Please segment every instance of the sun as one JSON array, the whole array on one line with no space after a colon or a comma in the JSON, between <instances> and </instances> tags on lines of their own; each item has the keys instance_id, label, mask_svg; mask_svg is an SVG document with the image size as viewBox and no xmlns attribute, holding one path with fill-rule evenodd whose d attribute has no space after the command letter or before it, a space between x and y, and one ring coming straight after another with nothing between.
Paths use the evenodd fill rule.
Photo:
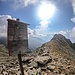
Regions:
<instances>
[{"instance_id":1,"label":"sun","mask_svg":"<svg viewBox=\"0 0 75 75\"><path fill-rule=\"evenodd\" d=\"M43 20L48 20L52 17L54 13L56 8L53 4L49 3L44 3L46 2L42 3L42 4L39 8L38 13L39 17Z\"/></svg>"}]
</instances>

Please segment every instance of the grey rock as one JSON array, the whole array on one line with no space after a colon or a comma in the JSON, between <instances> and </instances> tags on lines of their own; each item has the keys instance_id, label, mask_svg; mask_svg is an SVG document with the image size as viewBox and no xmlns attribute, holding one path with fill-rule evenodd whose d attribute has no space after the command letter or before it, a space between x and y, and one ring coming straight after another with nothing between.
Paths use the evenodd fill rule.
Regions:
<instances>
[{"instance_id":1,"label":"grey rock","mask_svg":"<svg viewBox=\"0 0 75 75\"><path fill-rule=\"evenodd\" d=\"M36 61L33 61L29 64L27 65L30 66L37 67L38 65Z\"/></svg>"},{"instance_id":2,"label":"grey rock","mask_svg":"<svg viewBox=\"0 0 75 75\"><path fill-rule=\"evenodd\" d=\"M53 71L55 68L55 66L51 65L50 65L46 67L48 68L48 69Z\"/></svg>"},{"instance_id":3,"label":"grey rock","mask_svg":"<svg viewBox=\"0 0 75 75\"><path fill-rule=\"evenodd\" d=\"M43 53L42 56L49 56L49 54L47 53Z\"/></svg>"},{"instance_id":4,"label":"grey rock","mask_svg":"<svg viewBox=\"0 0 75 75\"><path fill-rule=\"evenodd\" d=\"M26 62L24 63L28 62L29 63L32 58L33 60L33 57L25 57L24 59L23 57L23 62Z\"/></svg>"},{"instance_id":5,"label":"grey rock","mask_svg":"<svg viewBox=\"0 0 75 75\"><path fill-rule=\"evenodd\" d=\"M49 56L37 56L35 59L35 61L41 64L45 64L43 65L47 64L47 63L52 61L52 58Z\"/></svg>"},{"instance_id":6,"label":"grey rock","mask_svg":"<svg viewBox=\"0 0 75 75\"><path fill-rule=\"evenodd\" d=\"M24 73L25 75L29 75L28 74L25 70Z\"/></svg>"},{"instance_id":7,"label":"grey rock","mask_svg":"<svg viewBox=\"0 0 75 75\"><path fill-rule=\"evenodd\" d=\"M58 74L61 75L67 75L65 74Z\"/></svg>"},{"instance_id":8,"label":"grey rock","mask_svg":"<svg viewBox=\"0 0 75 75\"><path fill-rule=\"evenodd\" d=\"M28 75L36 75L37 71L36 73L36 70L28 70L27 73L28 71Z\"/></svg>"}]
</instances>

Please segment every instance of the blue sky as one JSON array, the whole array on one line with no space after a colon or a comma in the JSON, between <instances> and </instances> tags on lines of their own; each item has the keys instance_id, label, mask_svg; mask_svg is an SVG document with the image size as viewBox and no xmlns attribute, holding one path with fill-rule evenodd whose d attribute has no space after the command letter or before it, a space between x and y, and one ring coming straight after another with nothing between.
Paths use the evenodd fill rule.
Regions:
<instances>
[{"instance_id":1,"label":"blue sky","mask_svg":"<svg viewBox=\"0 0 75 75\"><path fill-rule=\"evenodd\" d=\"M20 21L30 24L30 26L28 26L28 29L29 37L38 37L43 39L47 41L49 41L52 37L53 35L57 33L58 35L59 33L65 36L70 39L71 39L72 42L75 42L75 0L0 0L0 37L4 36L4 38L7 34L7 21L5 21L9 18L12 19L19 18L20 20ZM42 4L42 2L47 2L53 4L56 8L55 12L54 13L50 19L48 19L46 23L45 22L43 26L43 24L44 20L39 17L38 13L39 9Z\"/></svg>"}]
</instances>

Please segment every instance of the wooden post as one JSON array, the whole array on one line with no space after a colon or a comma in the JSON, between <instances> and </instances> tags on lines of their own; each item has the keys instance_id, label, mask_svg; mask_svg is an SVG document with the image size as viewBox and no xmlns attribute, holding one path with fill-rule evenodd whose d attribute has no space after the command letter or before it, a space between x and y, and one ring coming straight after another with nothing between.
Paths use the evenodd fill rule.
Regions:
<instances>
[{"instance_id":1,"label":"wooden post","mask_svg":"<svg viewBox=\"0 0 75 75\"><path fill-rule=\"evenodd\" d=\"M18 56L19 65L20 65L21 74L24 75L24 70L22 64L21 53L19 53Z\"/></svg>"}]
</instances>

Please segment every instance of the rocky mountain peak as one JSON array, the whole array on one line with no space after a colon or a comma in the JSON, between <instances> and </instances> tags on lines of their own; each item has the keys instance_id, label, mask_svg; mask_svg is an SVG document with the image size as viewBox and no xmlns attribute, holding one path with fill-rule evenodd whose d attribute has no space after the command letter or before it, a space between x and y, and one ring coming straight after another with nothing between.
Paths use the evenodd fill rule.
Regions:
<instances>
[{"instance_id":1,"label":"rocky mountain peak","mask_svg":"<svg viewBox=\"0 0 75 75\"><path fill-rule=\"evenodd\" d=\"M60 34L55 34L53 38L52 37L51 41L59 43L61 45L66 45L64 46L68 45L73 48L73 45L71 41L69 40L71 39L68 39L64 36Z\"/></svg>"},{"instance_id":2,"label":"rocky mountain peak","mask_svg":"<svg viewBox=\"0 0 75 75\"><path fill-rule=\"evenodd\" d=\"M63 56L67 56L66 57L75 59L75 53L74 46L70 40L71 39L68 39L64 36L60 34L55 34L51 40L51 41L48 42L43 45L42 47L46 47L50 49L51 50L53 51L51 52L56 52L62 55ZM67 55L65 55L65 54L66 54Z\"/></svg>"},{"instance_id":3,"label":"rocky mountain peak","mask_svg":"<svg viewBox=\"0 0 75 75\"><path fill-rule=\"evenodd\" d=\"M52 37L52 41L54 39L60 39L58 38L62 39L66 39L63 35L59 34L55 34L53 38Z\"/></svg>"}]
</instances>

